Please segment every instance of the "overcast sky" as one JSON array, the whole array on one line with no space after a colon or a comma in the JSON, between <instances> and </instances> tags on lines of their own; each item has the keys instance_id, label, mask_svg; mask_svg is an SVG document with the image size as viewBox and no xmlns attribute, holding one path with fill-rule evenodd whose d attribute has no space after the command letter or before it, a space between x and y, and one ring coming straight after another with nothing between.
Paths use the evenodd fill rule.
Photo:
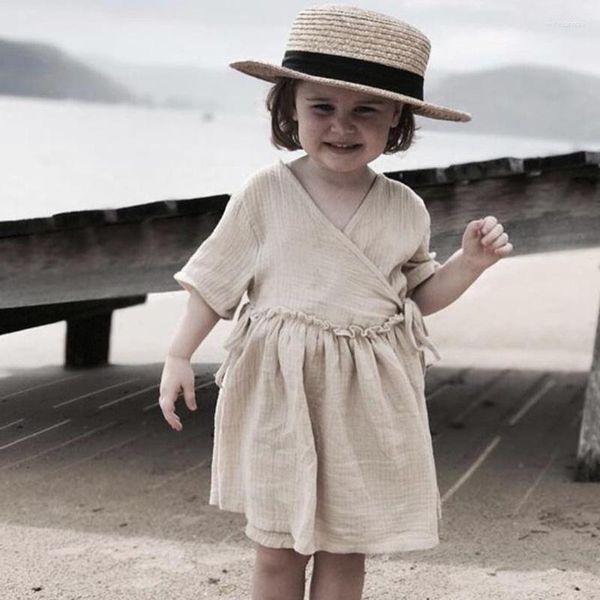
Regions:
<instances>
[{"instance_id":1,"label":"overcast sky","mask_svg":"<svg viewBox=\"0 0 600 600\"><path fill-rule=\"evenodd\" d=\"M230 61L253 58L281 62L290 23L300 8L327 3L323 1L273 0L235 0L229 1L181 0L0 0L0 37L10 39L35 40L53 43L78 56L99 55L129 63L211 66L226 66ZM433 41L429 67L442 70L464 71L515 63L529 63L564 67L600 75L600 0L372 0L339 2L384 12L406 21L422 30Z\"/></svg>"}]
</instances>

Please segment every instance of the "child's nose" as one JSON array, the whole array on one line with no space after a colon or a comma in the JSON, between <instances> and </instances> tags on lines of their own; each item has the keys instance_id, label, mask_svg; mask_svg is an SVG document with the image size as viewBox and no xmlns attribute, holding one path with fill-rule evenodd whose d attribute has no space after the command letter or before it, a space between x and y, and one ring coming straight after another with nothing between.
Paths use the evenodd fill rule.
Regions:
<instances>
[{"instance_id":1,"label":"child's nose","mask_svg":"<svg viewBox=\"0 0 600 600\"><path fill-rule=\"evenodd\" d=\"M354 131L355 125L352 119L352 115L342 114L344 113L339 113L334 116L332 123L332 128L336 131L340 131L344 132L349 131Z\"/></svg>"}]
</instances>

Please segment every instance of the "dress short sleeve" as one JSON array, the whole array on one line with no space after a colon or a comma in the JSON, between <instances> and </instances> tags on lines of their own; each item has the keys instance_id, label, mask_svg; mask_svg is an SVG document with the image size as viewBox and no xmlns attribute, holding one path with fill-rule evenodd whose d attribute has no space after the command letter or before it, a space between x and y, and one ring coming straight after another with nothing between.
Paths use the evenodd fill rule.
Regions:
<instances>
[{"instance_id":1,"label":"dress short sleeve","mask_svg":"<svg viewBox=\"0 0 600 600\"><path fill-rule=\"evenodd\" d=\"M411 298L415 288L433 275L437 269L441 268L441 263L435 260L436 252L430 252L429 249L431 226L430 225L430 215L425 208L425 225L419 245L413 255L402 267L402 271L406 277L407 281L407 290L406 295Z\"/></svg>"},{"instance_id":2,"label":"dress short sleeve","mask_svg":"<svg viewBox=\"0 0 600 600\"><path fill-rule=\"evenodd\" d=\"M239 191L231 195L218 224L179 271L172 276L185 289L192 293L197 292L212 309L227 321L232 319L244 293L250 285L254 276L258 244L244 201L244 191Z\"/></svg>"}]
</instances>

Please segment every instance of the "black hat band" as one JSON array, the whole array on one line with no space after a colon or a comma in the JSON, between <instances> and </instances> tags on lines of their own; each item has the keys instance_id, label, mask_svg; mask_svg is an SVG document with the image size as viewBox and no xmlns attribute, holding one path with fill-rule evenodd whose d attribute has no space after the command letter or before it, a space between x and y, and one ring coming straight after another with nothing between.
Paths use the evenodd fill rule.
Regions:
<instances>
[{"instance_id":1,"label":"black hat band","mask_svg":"<svg viewBox=\"0 0 600 600\"><path fill-rule=\"evenodd\" d=\"M281 66L310 75L345 81L385 90L412 97L419 100L423 100L423 77L410 71L368 61L336 55L304 51L286 51Z\"/></svg>"}]
</instances>

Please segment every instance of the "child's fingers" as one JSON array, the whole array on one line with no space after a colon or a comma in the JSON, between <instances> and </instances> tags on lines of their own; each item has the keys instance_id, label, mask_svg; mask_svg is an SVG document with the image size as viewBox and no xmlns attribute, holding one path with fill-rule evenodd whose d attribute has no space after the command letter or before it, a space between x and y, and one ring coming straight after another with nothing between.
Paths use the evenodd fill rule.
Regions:
<instances>
[{"instance_id":1,"label":"child's fingers","mask_svg":"<svg viewBox=\"0 0 600 600\"><path fill-rule=\"evenodd\" d=\"M181 421L179 417L174 410L170 411L166 410L167 411L163 410L163 414L165 419L172 428L179 431L183 429Z\"/></svg>"},{"instance_id":2,"label":"child's fingers","mask_svg":"<svg viewBox=\"0 0 600 600\"><path fill-rule=\"evenodd\" d=\"M179 417L175 412L175 402L176 398L174 394L166 394L159 397L159 405L163 414L163 416L169 425L174 429L179 431L183 428Z\"/></svg>"},{"instance_id":3,"label":"child's fingers","mask_svg":"<svg viewBox=\"0 0 600 600\"><path fill-rule=\"evenodd\" d=\"M508 242L509 236L505 231L492 243L487 247L492 250L493 250L494 254L501 257L504 257L508 255L512 252L513 248L512 244Z\"/></svg>"},{"instance_id":4,"label":"child's fingers","mask_svg":"<svg viewBox=\"0 0 600 600\"><path fill-rule=\"evenodd\" d=\"M193 411L197 409L194 386L192 385L184 387L184 399L188 409Z\"/></svg>"},{"instance_id":5,"label":"child's fingers","mask_svg":"<svg viewBox=\"0 0 600 600\"><path fill-rule=\"evenodd\" d=\"M172 428L178 431L181 431L183 427L180 419L178 415L174 411L163 413L167 421Z\"/></svg>"},{"instance_id":6,"label":"child's fingers","mask_svg":"<svg viewBox=\"0 0 600 600\"><path fill-rule=\"evenodd\" d=\"M479 220L480 226L480 233L484 236L490 232L498 222L497 218L492 215L489 215L484 218Z\"/></svg>"},{"instance_id":7,"label":"child's fingers","mask_svg":"<svg viewBox=\"0 0 600 600\"><path fill-rule=\"evenodd\" d=\"M478 220L474 220L469 222L467 226L466 231L469 235L476 238L481 235L481 229L483 222L483 218Z\"/></svg>"},{"instance_id":8,"label":"child's fingers","mask_svg":"<svg viewBox=\"0 0 600 600\"><path fill-rule=\"evenodd\" d=\"M507 243L498 248L497 248L493 251L498 255L503 257L508 255L512 252L513 248L513 246L511 243Z\"/></svg>"},{"instance_id":9,"label":"child's fingers","mask_svg":"<svg viewBox=\"0 0 600 600\"><path fill-rule=\"evenodd\" d=\"M497 249L501 247L507 243L509 238L507 233L503 232L495 239L489 244L488 245L490 248Z\"/></svg>"},{"instance_id":10,"label":"child's fingers","mask_svg":"<svg viewBox=\"0 0 600 600\"><path fill-rule=\"evenodd\" d=\"M503 234L504 230L503 226L499 223L495 224L491 230L483 230L484 232L487 231L487 232L481 239L481 243L485 246L490 246L496 242L499 237Z\"/></svg>"}]
</instances>

